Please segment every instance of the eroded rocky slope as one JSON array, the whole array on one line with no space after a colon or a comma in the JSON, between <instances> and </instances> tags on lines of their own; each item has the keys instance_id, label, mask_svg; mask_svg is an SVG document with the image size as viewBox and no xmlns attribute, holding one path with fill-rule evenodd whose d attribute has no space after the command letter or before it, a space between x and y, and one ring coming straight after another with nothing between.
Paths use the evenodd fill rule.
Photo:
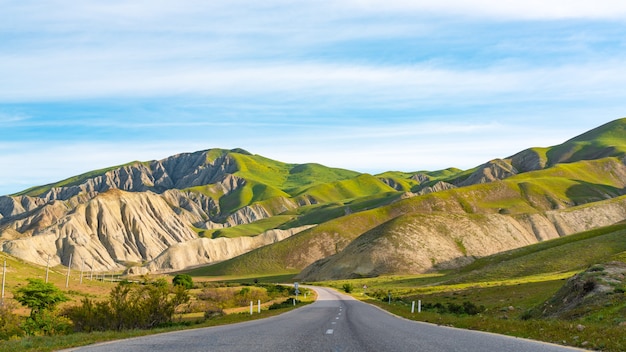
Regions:
<instances>
[{"instance_id":1,"label":"eroded rocky slope","mask_svg":"<svg viewBox=\"0 0 626 352\"><path fill-rule=\"evenodd\" d=\"M470 263L476 258L595 228L610 225L626 219L626 196L593 204L538 214L528 214L513 216L497 214L484 214L416 213L403 215L365 233L354 240L343 250L333 256L322 258L302 271L298 278L307 281L376 276L386 274L422 273L434 269L447 269L461 266Z\"/></svg>"}]
</instances>

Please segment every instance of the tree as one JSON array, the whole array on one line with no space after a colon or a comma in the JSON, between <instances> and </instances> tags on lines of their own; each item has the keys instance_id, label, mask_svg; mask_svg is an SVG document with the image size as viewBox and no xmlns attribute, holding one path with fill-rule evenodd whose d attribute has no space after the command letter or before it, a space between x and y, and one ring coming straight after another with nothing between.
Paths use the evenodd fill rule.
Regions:
<instances>
[{"instance_id":1,"label":"tree","mask_svg":"<svg viewBox=\"0 0 626 352\"><path fill-rule=\"evenodd\" d=\"M44 282L42 279L32 279L28 278L28 285L18 288L15 294L15 299L24 306L31 308L30 318L41 314L45 311L53 311L57 304L68 300L64 293L54 286L53 284Z\"/></svg>"},{"instance_id":2,"label":"tree","mask_svg":"<svg viewBox=\"0 0 626 352\"><path fill-rule=\"evenodd\" d=\"M174 286L178 286L180 285L187 289L189 289L193 288L193 280L191 276L187 274L178 274L173 278L172 282Z\"/></svg>"},{"instance_id":3,"label":"tree","mask_svg":"<svg viewBox=\"0 0 626 352\"><path fill-rule=\"evenodd\" d=\"M47 283L40 279L27 279L29 283L25 286L18 288L15 293L14 298L24 306L29 307L31 311L30 315L23 325L25 332L29 335L34 335L40 332L49 335L61 332L66 332L69 328L68 322L64 319L57 316L54 311L57 305L68 300L64 293L57 288L52 283Z\"/></svg>"}]
</instances>

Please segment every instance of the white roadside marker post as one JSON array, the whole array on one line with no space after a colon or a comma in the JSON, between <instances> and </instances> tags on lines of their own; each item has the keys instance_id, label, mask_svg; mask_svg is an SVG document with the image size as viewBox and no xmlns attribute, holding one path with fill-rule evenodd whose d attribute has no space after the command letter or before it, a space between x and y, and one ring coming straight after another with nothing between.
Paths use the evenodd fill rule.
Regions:
<instances>
[{"instance_id":1,"label":"white roadside marker post","mask_svg":"<svg viewBox=\"0 0 626 352\"><path fill-rule=\"evenodd\" d=\"M421 313L421 300L418 300L418 313Z\"/></svg>"},{"instance_id":2,"label":"white roadside marker post","mask_svg":"<svg viewBox=\"0 0 626 352\"><path fill-rule=\"evenodd\" d=\"M253 301L250 301L250 315L254 314L253 313Z\"/></svg>"},{"instance_id":3,"label":"white roadside marker post","mask_svg":"<svg viewBox=\"0 0 626 352\"><path fill-rule=\"evenodd\" d=\"M261 300L258 300L258 312L260 315L261 311Z\"/></svg>"},{"instance_id":4,"label":"white roadside marker post","mask_svg":"<svg viewBox=\"0 0 626 352\"><path fill-rule=\"evenodd\" d=\"M415 301L412 301L412 305L411 312L413 314L415 310Z\"/></svg>"}]
</instances>

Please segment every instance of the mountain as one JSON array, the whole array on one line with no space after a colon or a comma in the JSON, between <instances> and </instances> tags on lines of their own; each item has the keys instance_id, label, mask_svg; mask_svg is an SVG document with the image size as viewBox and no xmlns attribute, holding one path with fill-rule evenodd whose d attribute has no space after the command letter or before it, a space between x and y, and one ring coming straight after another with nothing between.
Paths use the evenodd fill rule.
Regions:
<instances>
[{"instance_id":1,"label":"mountain","mask_svg":"<svg viewBox=\"0 0 626 352\"><path fill-rule=\"evenodd\" d=\"M176 155L159 161L135 162L91 172L0 198L0 244L4 252L38 264L70 264L98 271L121 270L137 273L179 270L200 265L214 264L197 270L212 274L235 273L299 272L302 279L338 278L398 273L412 273L463 265L490 254L614 223L626 219L626 164L626 118L606 124L554 147L528 149L509 157L489 161L470 170L448 169L436 171L394 172L372 175L315 164L289 164L252 154L242 149L214 149Z\"/></svg>"},{"instance_id":2,"label":"mountain","mask_svg":"<svg viewBox=\"0 0 626 352\"><path fill-rule=\"evenodd\" d=\"M91 172L52 184L29 189L11 196L0 197L0 239L3 251L36 263L45 264L50 257L50 263L68 265L70 255L74 256L73 267L84 264L97 270L121 270L130 265L152 261L176 244L186 243L202 238L203 247L215 247L228 254L214 255L198 251L198 255L185 261L189 266L218 261L268 243L279 240L309 226L309 224L283 224L293 219L296 215L280 215L246 235L253 236L274 229L265 240L216 239L225 228L252 223L322 200L334 201L337 196L321 193L320 184L333 183L345 190L343 196L374 193L392 189L379 181L377 186L351 187L351 183L361 180L356 172L329 168L314 164L294 165L277 162L239 150L213 149L194 153L180 154L160 161L138 162ZM182 269L171 265L167 269Z\"/></svg>"},{"instance_id":3,"label":"mountain","mask_svg":"<svg viewBox=\"0 0 626 352\"><path fill-rule=\"evenodd\" d=\"M463 265L485 255L610 224L624 219L624 201L620 196L626 194L626 134L620 133L626 125L626 119L621 119L600 127L570 141L592 144L591 137L596 138L600 149L613 151L596 160L584 160L530 167L540 163L531 157L539 148L529 149L507 158L489 162L470 170L453 172L431 179L418 172L420 183L413 187L413 192L392 204L338 218L286 240L216 265L198 270L201 274L216 275L261 272L302 272L298 278L305 280L414 273ZM479 177L492 165L514 166L515 172L501 173L503 179ZM541 148L543 155L553 155L564 147ZM472 177L477 184L461 186ZM395 172L395 177L417 177ZM434 194L429 191L434 186L439 187Z\"/></svg>"}]
</instances>

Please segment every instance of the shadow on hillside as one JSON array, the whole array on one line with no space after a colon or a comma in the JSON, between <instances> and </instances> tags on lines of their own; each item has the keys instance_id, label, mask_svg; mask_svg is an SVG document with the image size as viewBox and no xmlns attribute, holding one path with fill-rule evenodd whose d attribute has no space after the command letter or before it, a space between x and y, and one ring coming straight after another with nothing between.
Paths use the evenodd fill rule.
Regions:
<instances>
[{"instance_id":1,"label":"shadow on hillside","mask_svg":"<svg viewBox=\"0 0 626 352\"><path fill-rule=\"evenodd\" d=\"M609 199L621 196L626 194L626 188L619 188L610 186L603 184L598 184L582 181L578 181L578 185L572 186L566 190L566 196L573 201L574 205L580 205Z\"/></svg>"}]
</instances>

